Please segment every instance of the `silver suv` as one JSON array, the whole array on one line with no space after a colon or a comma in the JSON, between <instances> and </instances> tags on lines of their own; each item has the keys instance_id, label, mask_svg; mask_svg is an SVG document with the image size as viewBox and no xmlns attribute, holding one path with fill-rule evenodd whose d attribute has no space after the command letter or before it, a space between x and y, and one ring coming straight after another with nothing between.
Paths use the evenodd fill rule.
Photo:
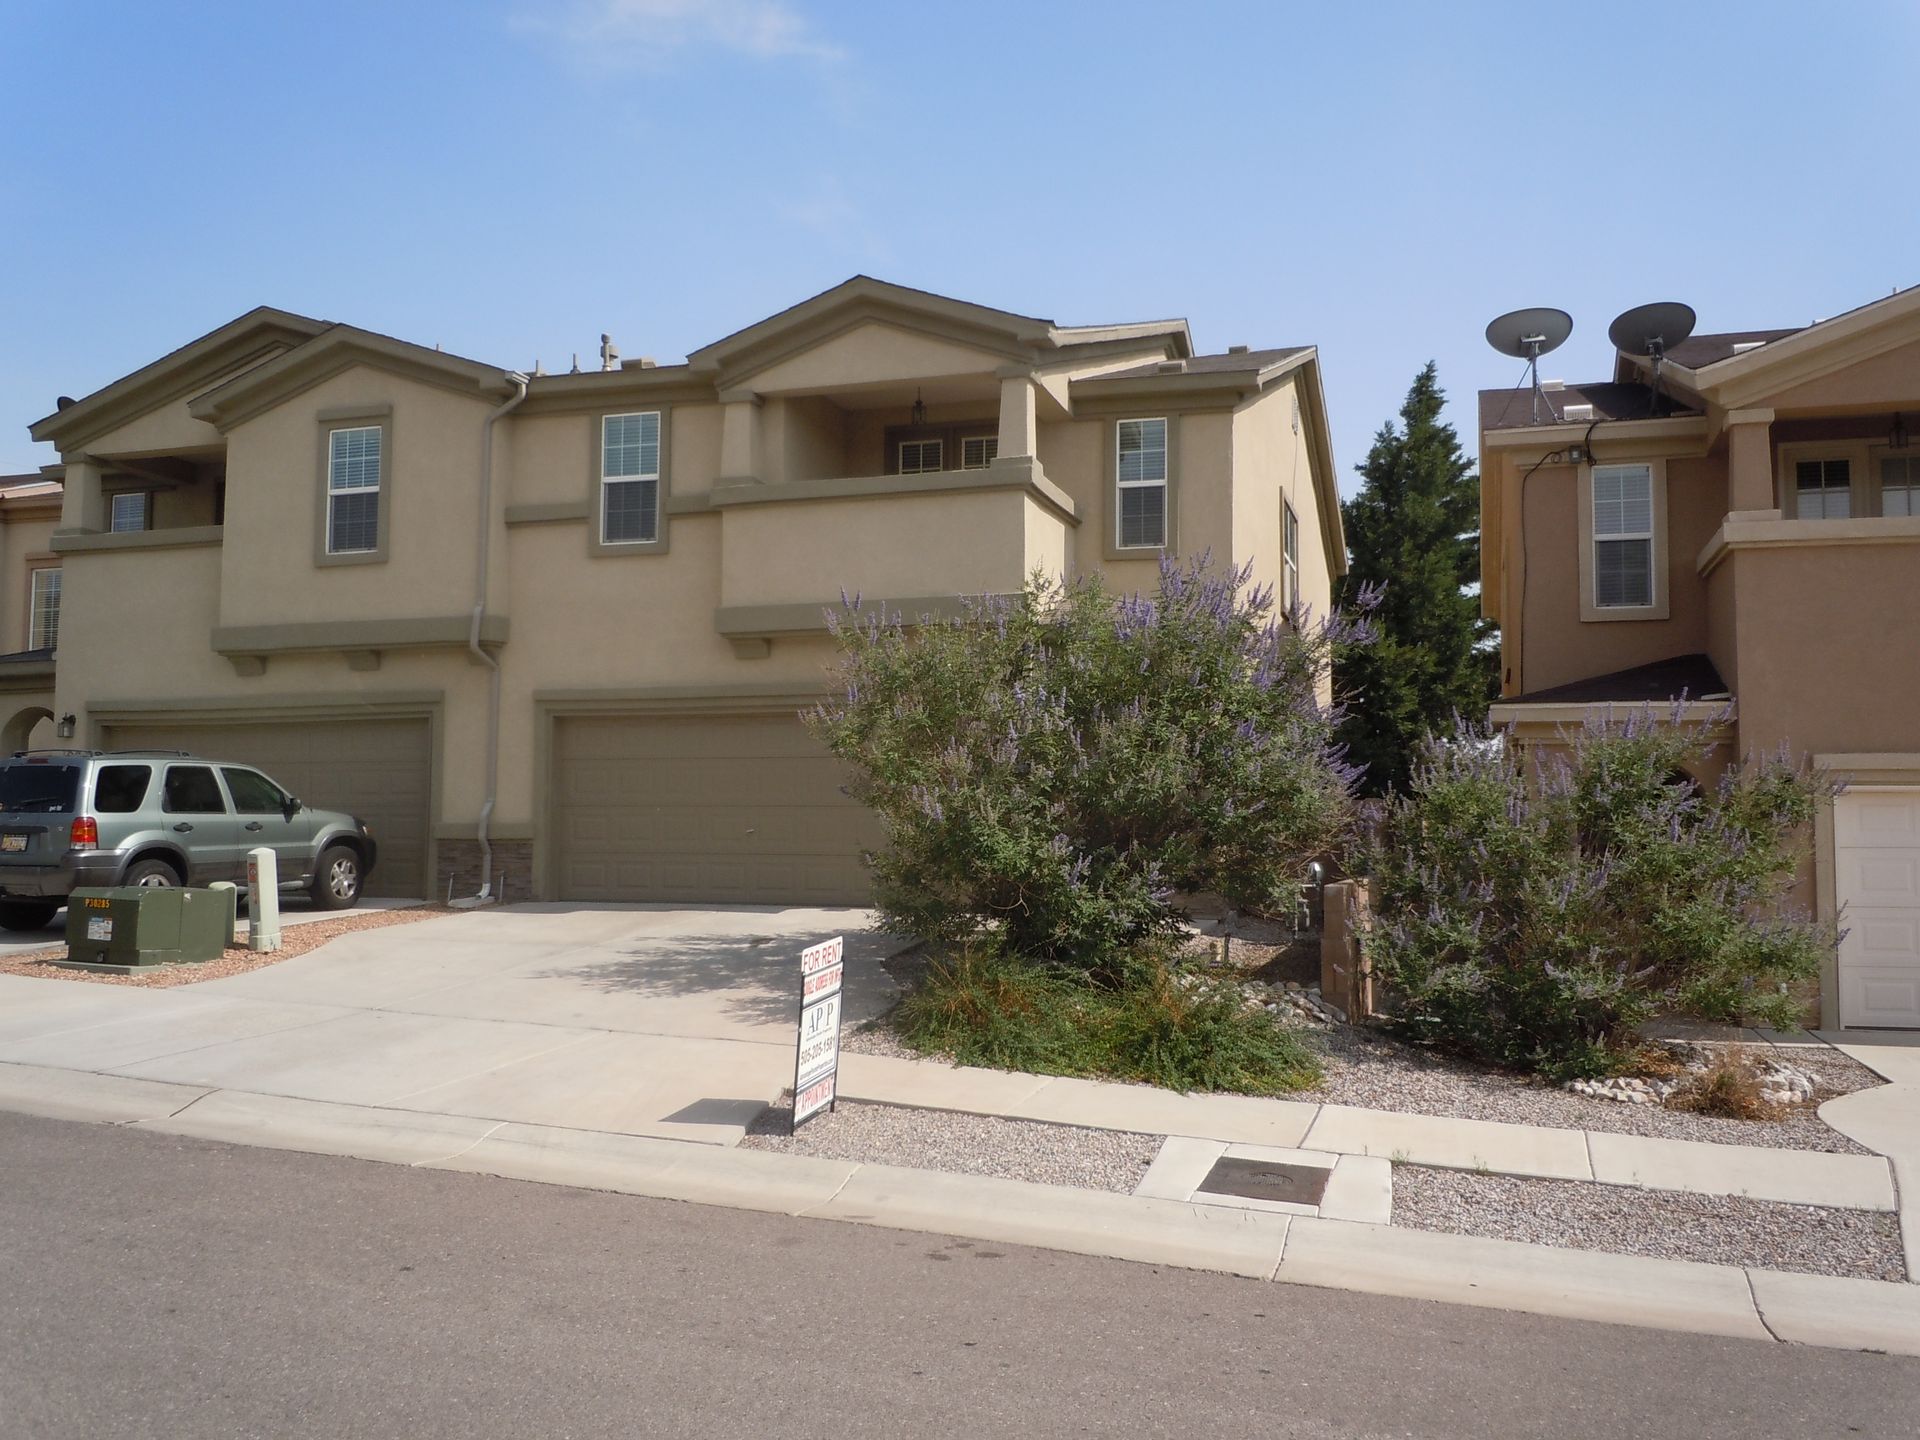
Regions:
<instances>
[{"instance_id":1,"label":"silver suv","mask_svg":"<svg viewBox=\"0 0 1920 1440\"><path fill-rule=\"evenodd\" d=\"M204 885L222 879L245 885L248 851L262 845L273 848L282 890L306 890L319 908L342 909L355 904L378 851L366 825L352 815L309 808L257 769L170 752L35 751L0 760L0 928L17 931L45 928L73 890L84 887Z\"/></svg>"}]
</instances>

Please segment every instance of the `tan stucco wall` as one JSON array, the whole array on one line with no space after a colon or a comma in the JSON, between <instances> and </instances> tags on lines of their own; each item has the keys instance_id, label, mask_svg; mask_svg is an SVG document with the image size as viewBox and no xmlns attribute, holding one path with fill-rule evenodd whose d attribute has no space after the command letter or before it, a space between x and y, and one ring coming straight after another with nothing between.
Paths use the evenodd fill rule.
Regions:
<instances>
[{"instance_id":1,"label":"tan stucco wall","mask_svg":"<svg viewBox=\"0 0 1920 1440\"><path fill-rule=\"evenodd\" d=\"M58 566L49 549L52 534L57 522L54 518L18 519L6 514L0 521L0 653L26 649L30 644L30 601L31 571L44 565Z\"/></svg>"},{"instance_id":2,"label":"tan stucco wall","mask_svg":"<svg viewBox=\"0 0 1920 1440\"><path fill-rule=\"evenodd\" d=\"M1920 395L1920 341L1890 350L1877 356L1777 392L1758 401L1783 412L1842 406L1883 405L1912 405Z\"/></svg>"},{"instance_id":3,"label":"tan stucco wall","mask_svg":"<svg viewBox=\"0 0 1920 1440\"><path fill-rule=\"evenodd\" d=\"M1281 499L1291 504L1298 519L1302 601L1312 616L1325 617L1331 608L1332 580L1327 557L1324 525L1314 490L1311 459L1303 426L1294 428L1295 381L1290 380L1240 407L1233 415L1233 505L1231 554L1242 563L1252 559L1256 583L1274 586L1276 604L1281 603L1282 557Z\"/></svg>"},{"instance_id":4,"label":"tan stucco wall","mask_svg":"<svg viewBox=\"0 0 1920 1440\"><path fill-rule=\"evenodd\" d=\"M1920 613L1920 545L1823 545L1736 549L1722 564L1731 570L1738 621L1740 739L1744 750L1769 749L1784 742L1800 753L1879 753L1920 751L1920 646L1913 637L1913 617Z\"/></svg>"},{"instance_id":5,"label":"tan stucco wall","mask_svg":"<svg viewBox=\"0 0 1920 1440\"><path fill-rule=\"evenodd\" d=\"M1507 616L1503 637L1503 671L1514 671L1502 693L1531 691L1708 649L1707 594L1697 566L1697 558L1725 515L1726 483L1724 461L1718 457L1671 459L1666 465L1668 619L1582 621L1577 471L1568 465L1545 465L1526 482L1524 513L1524 593L1517 613Z\"/></svg>"},{"instance_id":6,"label":"tan stucco wall","mask_svg":"<svg viewBox=\"0 0 1920 1440\"><path fill-rule=\"evenodd\" d=\"M930 377L991 372L1005 357L877 321L867 321L842 334L824 340L801 353L758 370L746 378L755 390L766 392L837 388L852 385L895 382L902 376Z\"/></svg>"}]
</instances>

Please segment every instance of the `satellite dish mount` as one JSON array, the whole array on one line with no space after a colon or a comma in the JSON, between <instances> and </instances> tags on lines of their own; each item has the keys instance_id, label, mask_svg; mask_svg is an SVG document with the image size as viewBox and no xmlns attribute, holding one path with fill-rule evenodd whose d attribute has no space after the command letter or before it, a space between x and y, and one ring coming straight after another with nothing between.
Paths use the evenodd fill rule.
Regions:
<instances>
[{"instance_id":1,"label":"satellite dish mount","mask_svg":"<svg viewBox=\"0 0 1920 1440\"><path fill-rule=\"evenodd\" d=\"M1535 307L1508 312L1487 325L1486 336L1489 344L1500 353L1526 360L1532 398L1532 421L1539 423L1541 407L1545 404L1548 416L1557 422L1560 418L1546 398L1539 377L1538 361L1540 356L1558 348L1570 335L1573 323L1570 315L1558 309Z\"/></svg>"}]
</instances>

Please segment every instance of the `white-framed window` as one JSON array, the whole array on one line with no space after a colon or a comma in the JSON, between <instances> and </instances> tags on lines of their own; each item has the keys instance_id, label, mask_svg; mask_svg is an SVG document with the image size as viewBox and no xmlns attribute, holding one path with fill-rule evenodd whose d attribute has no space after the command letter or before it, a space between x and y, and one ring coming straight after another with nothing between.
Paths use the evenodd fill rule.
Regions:
<instances>
[{"instance_id":1,"label":"white-framed window","mask_svg":"<svg viewBox=\"0 0 1920 1440\"><path fill-rule=\"evenodd\" d=\"M1165 418L1119 420L1116 430L1116 548L1159 548L1167 544L1168 425Z\"/></svg>"},{"instance_id":2,"label":"white-framed window","mask_svg":"<svg viewBox=\"0 0 1920 1440\"><path fill-rule=\"evenodd\" d=\"M1299 521L1291 503L1283 498L1282 503L1283 582L1282 600L1287 618L1297 621L1300 607Z\"/></svg>"},{"instance_id":3,"label":"white-framed window","mask_svg":"<svg viewBox=\"0 0 1920 1440\"><path fill-rule=\"evenodd\" d=\"M1848 518L1851 514L1851 463L1848 458L1801 459L1794 465L1795 498L1795 516L1800 519L1823 519Z\"/></svg>"},{"instance_id":4,"label":"white-framed window","mask_svg":"<svg viewBox=\"0 0 1920 1440\"><path fill-rule=\"evenodd\" d=\"M1652 467L1645 464L1596 465L1592 473L1593 605L1597 608L1645 608L1654 604L1654 516Z\"/></svg>"},{"instance_id":5,"label":"white-framed window","mask_svg":"<svg viewBox=\"0 0 1920 1440\"><path fill-rule=\"evenodd\" d=\"M61 599L62 573L58 566L33 570L31 574L30 615L28 649L57 649Z\"/></svg>"},{"instance_id":6,"label":"white-framed window","mask_svg":"<svg viewBox=\"0 0 1920 1440\"><path fill-rule=\"evenodd\" d=\"M151 528L152 498L150 491L132 491L113 494L110 501L110 533L140 532Z\"/></svg>"},{"instance_id":7,"label":"white-framed window","mask_svg":"<svg viewBox=\"0 0 1920 1440\"><path fill-rule=\"evenodd\" d=\"M655 411L603 416L602 422L602 452L600 521L600 541L606 545L652 543L659 539L659 496L661 465L661 412Z\"/></svg>"},{"instance_id":8,"label":"white-framed window","mask_svg":"<svg viewBox=\"0 0 1920 1440\"><path fill-rule=\"evenodd\" d=\"M1920 454L1888 454L1880 457L1880 515L1885 516L1920 517Z\"/></svg>"},{"instance_id":9,"label":"white-framed window","mask_svg":"<svg viewBox=\"0 0 1920 1440\"><path fill-rule=\"evenodd\" d=\"M998 436L978 436L962 438L962 469L987 468L997 458Z\"/></svg>"},{"instance_id":10,"label":"white-framed window","mask_svg":"<svg viewBox=\"0 0 1920 1440\"><path fill-rule=\"evenodd\" d=\"M379 525L380 493L383 480L382 427L375 425L330 430L329 437L327 516L327 554L350 554L377 551L380 545Z\"/></svg>"},{"instance_id":11,"label":"white-framed window","mask_svg":"<svg viewBox=\"0 0 1920 1440\"><path fill-rule=\"evenodd\" d=\"M900 474L910 474L938 472L943 469L944 444L942 439L918 439L898 442L898 470Z\"/></svg>"}]
</instances>

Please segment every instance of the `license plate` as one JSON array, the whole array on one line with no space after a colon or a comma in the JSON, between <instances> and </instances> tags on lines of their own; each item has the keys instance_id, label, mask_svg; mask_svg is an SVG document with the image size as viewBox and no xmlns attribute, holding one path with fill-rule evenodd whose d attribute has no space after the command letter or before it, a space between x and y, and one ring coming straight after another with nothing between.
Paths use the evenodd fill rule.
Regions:
<instances>
[{"instance_id":1,"label":"license plate","mask_svg":"<svg viewBox=\"0 0 1920 1440\"><path fill-rule=\"evenodd\" d=\"M13 853L23 852L27 850L29 836L22 834L5 834L0 836L0 852Z\"/></svg>"}]
</instances>

